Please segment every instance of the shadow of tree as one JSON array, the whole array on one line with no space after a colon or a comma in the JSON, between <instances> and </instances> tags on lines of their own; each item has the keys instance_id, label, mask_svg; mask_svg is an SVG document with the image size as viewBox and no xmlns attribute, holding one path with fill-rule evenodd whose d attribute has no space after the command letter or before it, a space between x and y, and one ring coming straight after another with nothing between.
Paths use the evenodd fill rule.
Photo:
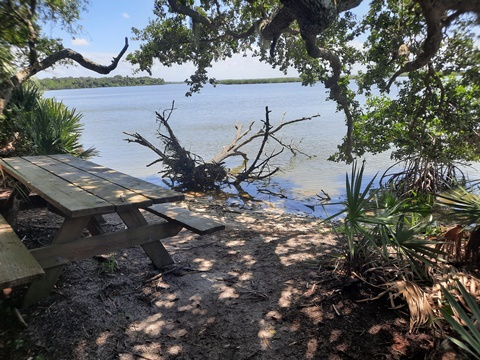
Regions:
<instances>
[{"instance_id":1,"label":"shadow of tree","mask_svg":"<svg viewBox=\"0 0 480 360\"><path fill-rule=\"evenodd\" d=\"M160 275L140 248L127 249L114 254L118 268L112 272L99 271L103 266L93 259L68 265L54 292L44 303L22 310L29 324L28 329L15 333L19 338L28 339L29 347L23 352L32 355L40 354L49 359L326 359L389 357L395 359L423 355L432 347L431 337L421 334L408 334L408 321L389 309L386 299L359 304L356 300L370 297L374 291L364 283L340 277L323 261L339 250L336 240L320 228L317 220L281 214L229 212L217 212L228 224L225 231L199 237L187 231L163 241L177 265ZM112 226L119 225L116 220L109 219Z\"/></svg>"}]
</instances>

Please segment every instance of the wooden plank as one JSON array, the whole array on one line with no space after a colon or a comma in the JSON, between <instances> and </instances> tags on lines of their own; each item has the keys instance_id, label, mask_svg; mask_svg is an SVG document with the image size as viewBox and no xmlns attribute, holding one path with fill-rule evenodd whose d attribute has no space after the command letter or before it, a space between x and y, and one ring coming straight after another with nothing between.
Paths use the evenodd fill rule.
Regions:
<instances>
[{"instance_id":1,"label":"wooden plank","mask_svg":"<svg viewBox=\"0 0 480 360\"><path fill-rule=\"evenodd\" d=\"M115 207L106 201L95 196L58 177L22 158L5 158L0 160L0 168L6 173L21 182L33 192L37 193L66 216L71 217L75 217L113 212Z\"/></svg>"},{"instance_id":2,"label":"wooden plank","mask_svg":"<svg viewBox=\"0 0 480 360\"><path fill-rule=\"evenodd\" d=\"M55 283L58 279L62 272L64 266L62 265L45 270L45 277L34 281L30 286L24 297L22 304L23 307L33 304L46 299L49 295Z\"/></svg>"},{"instance_id":3,"label":"wooden plank","mask_svg":"<svg viewBox=\"0 0 480 360\"><path fill-rule=\"evenodd\" d=\"M47 298L61 274L64 267L63 263L59 265L45 269L45 277L39 280L33 281L24 297L23 306L27 306ZM85 217L71 218L65 218L65 219L51 244L55 245L72 242L78 239L89 222L91 216L83 216Z\"/></svg>"},{"instance_id":4,"label":"wooden plank","mask_svg":"<svg viewBox=\"0 0 480 360\"><path fill-rule=\"evenodd\" d=\"M148 211L170 221L176 222L180 224L184 227L192 231L201 235L208 234L225 229L225 225L208 216L196 214L186 209L170 204L157 204L143 210Z\"/></svg>"},{"instance_id":5,"label":"wooden plank","mask_svg":"<svg viewBox=\"0 0 480 360\"><path fill-rule=\"evenodd\" d=\"M42 268L21 241L10 226L2 216L0 216L0 288L2 289L28 283L45 275Z\"/></svg>"},{"instance_id":6,"label":"wooden plank","mask_svg":"<svg viewBox=\"0 0 480 360\"><path fill-rule=\"evenodd\" d=\"M155 204L160 203L179 201L184 199L184 194L171 190L131 176L109 168L87 161L82 160L69 155L51 155L52 158L64 162L80 169L96 175L104 179L112 182L151 199Z\"/></svg>"},{"instance_id":7,"label":"wooden plank","mask_svg":"<svg viewBox=\"0 0 480 360\"><path fill-rule=\"evenodd\" d=\"M142 195L120 186L105 179L61 161L59 161L51 157L25 157L25 159L86 191L114 205L116 209L121 211L133 205L136 207L141 206L148 206L152 204L152 200ZM85 160L78 159L81 163Z\"/></svg>"},{"instance_id":8,"label":"wooden plank","mask_svg":"<svg viewBox=\"0 0 480 360\"><path fill-rule=\"evenodd\" d=\"M182 228L167 222L161 222L123 231L99 235L91 237L83 238L74 241L58 244L53 244L49 246L31 250L31 253L40 264L46 269L54 267L74 261L82 260L93 256L112 252L121 249L133 246L147 244L152 242L156 242L160 239L176 235Z\"/></svg>"},{"instance_id":9,"label":"wooden plank","mask_svg":"<svg viewBox=\"0 0 480 360\"><path fill-rule=\"evenodd\" d=\"M168 252L160 241L155 241L153 242L145 243L141 245L143 249L157 268L160 269L164 268L167 266L174 264L174 260L171 257ZM128 211L117 213L122 219L129 229L141 228L142 227L147 226L148 223L141 213L138 209L133 209ZM169 223L171 227L172 225L177 230L177 234L181 229L182 227L175 224Z\"/></svg>"}]
</instances>

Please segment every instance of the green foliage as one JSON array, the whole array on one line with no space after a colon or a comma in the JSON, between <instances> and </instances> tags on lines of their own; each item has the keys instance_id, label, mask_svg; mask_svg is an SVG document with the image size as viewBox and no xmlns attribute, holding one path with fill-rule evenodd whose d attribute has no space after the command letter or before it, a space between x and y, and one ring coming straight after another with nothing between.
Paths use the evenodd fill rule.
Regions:
<instances>
[{"instance_id":1,"label":"green foliage","mask_svg":"<svg viewBox=\"0 0 480 360\"><path fill-rule=\"evenodd\" d=\"M113 253L108 256L109 257L101 258L101 267L99 268L99 272L102 273L108 274L112 274L120 269L119 265L116 259L116 255L117 254Z\"/></svg>"},{"instance_id":2,"label":"green foliage","mask_svg":"<svg viewBox=\"0 0 480 360\"><path fill-rule=\"evenodd\" d=\"M477 326L480 320L480 308L476 300L465 288L461 282L457 281L457 286L460 290L462 299L462 303L466 304L467 307L473 315L469 316L463 307L447 289L443 288L442 289L443 294L447 302L446 306L440 309L440 311L444 318L461 338L461 340L454 337L450 337L451 341L464 351L472 356L476 359L480 359L480 332Z\"/></svg>"},{"instance_id":3,"label":"green foliage","mask_svg":"<svg viewBox=\"0 0 480 360\"><path fill-rule=\"evenodd\" d=\"M448 209L446 215L450 220L466 226L476 223L479 223L480 217L480 199L478 195L463 187L458 187L437 195L437 203L444 208Z\"/></svg>"},{"instance_id":4,"label":"green foliage","mask_svg":"<svg viewBox=\"0 0 480 360\"><path fill-rule=\"evenodd\" d=\"M453 75L440 77L436 75L435 82L425 88L425 80L431 80L429 75L420 76L412 74L402 85L396 98L392 98L385 95L370 98L367 102L367 111L354 126L355 142L355 148L358 155L362 155L366 152L376 154L393 148L392 159L401 160L413 156L443 164L452 164L461 160L470 161L478 161L480 157L480 145L477 133L480 128L478 121L480 114L480 86L474 84L468 85L462 84L465 80Z\"/></svg>"},{"instance_id":5,"label":"green foliage","mask_svg":"<svg viewBox=\"0 0 480 360\"><path fill-rule=\"evenodd\" d=\"M80 142L82 128L81 121L82 115L77 113L75 109L70 110L63 104L52 99L44 99L35 85L29 82L15 91L6 111L5 117L2 121L2 148L9 144L14 148L13 155L39 155L65 153L86 158L95 154L95 148L84 150Z\"/></svg>"},{"instance_id":6,"label":"green foliage","mask_svg":"<svg viewBox=\"0 0 480 360\"><path fill-rule=\"evenodd\" d=\"M423 278L425 265L432 266L442 253L434 247L435 243L427 239L425 234L428 230L430 223L428 216L430 212L430 206L424 202L408 199L400 200L392 195L373 188L375 178L371 179L365 186L363 182L364 164L357 170L357 165L354 161L350 177L346 174L346 198L344 204L344 209L326 219L326 221L345 213L344 224L344 229L347 265L352 269L360 268L365 264L380 256L386 264L399 263L402 269L411 269L414 276Z\"/></svg>"},{"instance_id":7,"label":"green foliage","mask_svg":"<svg viewBox=\"0 0 480 360\"><path fill-rule=\"evenodd\" d=\"M28 152L29 145L27 140L20 131L17 120L26 113L32 112L37 101L41 96L41 95L38 89L32 82L28 82L14 91L8 107L5 109L4 116L0 118L0 147L4 149L14 147L16 154L20 154Z\"/></svg>"},{"instance_id":8,"label":"green foliage","mask_svg":"<svg viewBox=\"0 0 480 360\"><path fill-rule=\"evenodd\" d=\"M25 342L23 339L18 338L14 340L14 346L15 350L19 350L24 346Z\"/></svg>"},{"instance_id":9,"label":"green foliage","mask_svg":"<svg viewBox=\"0 0 480 360\"><path fill-rule=\"evenodd\" d=\"M358 77L360 89L368 95L364 114L357 119L354 125L354 151L359 157L368 152L374 154L393 149L391 157L396 161L416 158L426 162L434 162L440 166L451 166L461 161L478 161L480 157L480 141L478 135L480 128L480 76L478 78L480 53L478 46L479 33L473 30L474 23L469 17L460 17L452 22L439 51L424 67L398 78L394 86L396 94L386 94L390 90L387 81L397 69L413 58L422 46L425 23L419 10L414 4L390 0L373 2L369 12L362 24L362 30L369 33L365 48L366 71ZM375 95L374 87L380 90L380 95Z\"/></svg>"},{"instance_id":10,"label":"green foliage","mask_svg":"<svg viewBox=\"0 0 480 360\"><path fill-rule=\"evenodd\" d=\"M0 50L0 81L5 80L18 69L30 64L33 59L49 55L63 48L61 40L49 37L46 32L40 30L45 24L58 27L75 36L81 29L77 22L80 17L80 13L87 8L88 0L40 0L33 2L25 0L18 1L2 1L0 8ZM33 39L34 45L31 49Z\"/></svg>"},{"instance_id":11,"label":"green foliage","mask_svg":"<svg viewBox=\"0 0 480 360\"><path fill-rule=\"evenodd\" d=\"M80 142L80 135L82 127L80 122L82 115L77 113L75 109L71 110L61 103L51 99L42 99L37 100L36 105L32 111L19 118L17 124L23 136L27 138L31 145L32 155L38 155L57 154L62 153L76 155L84 158L92 155L94 151L93 147L84 151Z\"/></svg>"},{"instance_id":12,"label":"green foliage","mask_svg":"<svg viewBox=\"0 0 480 360\"><path fill-rule=\"evenodd\" d=\"M97 78L89 77L71 78L73 77L59 78L47 78L38 80L39 86L41 90L75 89L82 88L114 87L129 86L163 85L165 83L164 79L159 79L148 77L124 77L120 75L117 75L113 77L103 77Z\"/></svg>"},{"instance_id":13,"label":"green foliage","mask_svg":"<svg viewBox=\"0 0 480 360\"><path fill-rule=\"evenodd\" d=\"M208 76L208 69L216 62L230 58L235 54L246 55L250 53L261 60L286 73L290 67L297 69L301 75L303 83L311 85L330 76L329 62L319 61L308 56L304 43L298 33L285 34L277 39L274 58L270 56L270 41L266 41L260 34L261 30L277 12L282 5L278 0L244 2L235 0L210 1L206 0L190 6L205 18L201 21L176 12L169 5L167 0L156 0L154 13L156 17L143 29L133 29L134 39L141 42L140 49L131 53L127 58L140 71L150 71L155 59L165 66L192 62L197 70L186 81L191 87L188 95L200 90L207 83L215 84L217 80ZM352 30L355 19L353 13L342 13L339 20L329 31L328 35L322 36L319 45L335 48L344 62L344 69L348 75L359 53L349 42L353 37ZM297 24L292 24L293 30L298 30Z\"/></svg>"},{"instance_id":14,"label":"green foliage","mask_svg":"<svg viewBox=\"0 0 480 360\"><path fill-rule=\"evenodd\" d=\"M368 214L372 209L372 205L370 201L370 192L374 182L374 177L362 190L362 186L364 163L358 172L356 161L352 166L352 170L350 179L346 174L346 191L345 208L340 212L332 216L333 218L345 212L345 235L348 249L347 260L351 265L355 267L361 256L365 258L369 249L359 242L357 240L359 236L369 240L370 234L366 226L370 222L371 218Z\"/></svg>"}]
</instances>

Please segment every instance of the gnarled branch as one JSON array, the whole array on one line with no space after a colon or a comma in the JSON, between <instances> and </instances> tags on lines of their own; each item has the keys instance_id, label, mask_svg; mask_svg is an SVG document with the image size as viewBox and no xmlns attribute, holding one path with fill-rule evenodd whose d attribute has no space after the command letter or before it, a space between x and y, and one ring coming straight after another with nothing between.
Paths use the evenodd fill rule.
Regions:
<instances>
[{"instance_id":1,"label":"gnarled branch","mask_svg":"<svg viewBox=\"0 0 480 360\"><path fill-rule=\"evenodd\" d=\"M117 56L113 58L111 65L101 65L86 58L81 54L71 49L64 49L48 56L41 61L35 63L25 69L18 72L15 76L20 83L41 71L42 71L52 66L59 61L67 59L73 60L83 67L87 69L91 70L100 74L108 74L116 68L121 58L125 53L129 46L127 37L125 37L125 45Z\"/></svg>"},{"instance_id":2,"label":"gnarled branch","mask_svg":"<svg viewBox=\"0 0 480 360\"><path fill-rule=\"evenodd\" d=\"M86 58L81 54L71 49L64 49L50 55L40 61L35 61L24 69L19 70L16 74L12 76L8 79L0 83L0 115L2 114L11 97L13 90L25 82L30 78L39 72L51 67L59 61L69 59L73 60L83 67L101 74L108 74L116 68L120 60L128 48L128 38L126 37L124 46L118 55L114 57L110 65L102 65L94 62Z\"/></svg>"},{"instance_id":3,"label":"gnarled branch","mask_svg":"<svg viewBox=\"0 0 480 360\"><path fill-rule=\"evenodd\" d=\"M420 5L427 27L427 34L422 46L422 49L414 60L407 63L395 72L393 76L389 79L387 86L387 92L397 77L404 73L412 72L421 68L428 64L432 58L436 55L440 48L441 42L443 39L443 31L446 27L450 26L453 20L466 13L474 13L480 17L480 1L462 0L442 0L438 1L430 0L415 0ZM446 13L451 11L455 12L447 17Z\"/></svg>"}]
</instances>

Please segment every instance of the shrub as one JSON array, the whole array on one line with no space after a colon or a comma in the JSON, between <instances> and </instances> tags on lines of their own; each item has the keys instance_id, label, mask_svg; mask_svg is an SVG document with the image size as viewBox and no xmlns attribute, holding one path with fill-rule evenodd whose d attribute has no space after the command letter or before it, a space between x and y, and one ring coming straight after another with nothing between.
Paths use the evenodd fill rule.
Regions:
<instances>
[{"instance_id":1,"label":"shrub","mask_svg":"<svg viewBox=\"0 0 480 360\"><path fill-rule=\"evenodd\" d=\"M81 121L82 115L68 108L64 104L53 99L46 99L42 97L36 85L30 82L14 91L4 116L0 121L0 144L3 151L3 156L20 155L42 155L64 153L86 158L97 153L93 147L86 150L83 149L80 140L82 129Z\"/></svg>"}]
</instances>

